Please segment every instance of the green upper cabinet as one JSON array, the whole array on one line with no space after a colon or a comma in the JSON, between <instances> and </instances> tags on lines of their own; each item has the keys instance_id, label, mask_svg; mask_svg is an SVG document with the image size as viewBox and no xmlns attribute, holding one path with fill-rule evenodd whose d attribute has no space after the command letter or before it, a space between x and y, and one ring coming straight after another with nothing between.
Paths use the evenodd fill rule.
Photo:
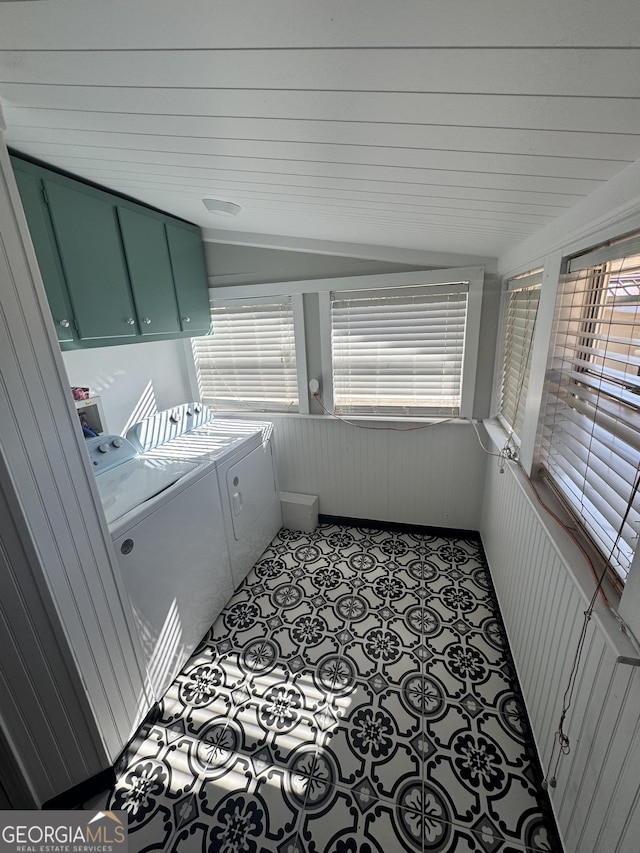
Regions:
<instances>
[{"instance_id":1,"label":"green upper cabinet","mask_svg":"<svg viewBox=\"0 0 640 853\"><path fill-rule=\"evenodd\" d=\"M199 228L167 214L12 154L11 160L57 333L62 349L122 344L138 341L191 337L207 333L210 328L210 310L203 247Z\"/></svg>"},{"instance_id":2,"label":"green upper cabinet","mask_svg":"<svg viewBox=\"0 0 640 853\"><path fill-rule=\"evenodd\" d=\"M119 206L118 215L140 331L145 337L181 331L178 315L178 308L163 218L151 213Z\"/></svg>"},{"instance_id":3,"label":"green upper cabinet","mask_svg":"<svg viewBox=\"0 0 640 853\"><path fill-rule=\"evenodd\" d=\"M211 324L211 312L209 300L207 279L201 235L197 227L177 222L166 221L165 225L182 329L194 336L208 334Z\"/></svg>"},{"instance_id":4,"label":"green upper cabinet","mask_svg":"<svg viewBox=\"0 0 640 853\"><path fill-rule=\"evenodd\" d=\"M109 199L84 187L76 189L52 180L45 180L44 185L73 310L78 334L81 339L93 339L133 337L137 334L133 303L115 208Z\"/></svg>"},{"instance_id":5,"label":"green upper cabinet","mask_svg":"<svg viewBox=\"0 0 640 853\"><path fill-rule=\"evenodd\" d=\"M38 176L30 172L16 167L15 175L36 256L41 273L58 339L61 343L73 341L75 336L73 318L66 287L49 215L44 199L42 183Z\"/></svg>"}]
</instances>

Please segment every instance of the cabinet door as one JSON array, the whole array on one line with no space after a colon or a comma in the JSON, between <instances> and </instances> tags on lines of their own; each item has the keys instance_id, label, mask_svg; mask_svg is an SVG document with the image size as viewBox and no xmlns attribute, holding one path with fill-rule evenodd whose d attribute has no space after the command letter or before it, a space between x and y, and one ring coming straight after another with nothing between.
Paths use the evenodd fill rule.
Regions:
<instances>
[{"instance_id":1,"label":"cabinet door","mask_svg":"<svg viewBox=\"0 0 640 853\"><path fill-rule=\"evenodd\" d=\"M198 229L167 222L165 225L170 254L181 325L184 332L191 332L194 336L207 333L211 325L211 318L207 280L201 236Z\"/></svg>"},{"instance_id":2,"label":"cabinet door","mask_svg":"<svg viewBox=\"0 0 640 853\"><path fill-rule=\"evenodd\" d=\"M45 288L59 342L69 342L74 340L73 318L68 300L64 278L53 233L48 210L44 200L41 178L30 172L23 171L14 164L15 176L36 256Z\"/></svg>"},{"instance_id":3,"label":"cabinet door","mask_svg":"<svg viewBox=\"0 0 640 853\"><path fill-rule=\"evenodd\" d=\"M118 215L140 331L143 336L150 336L180 331L177 305L168 247L162 220L128 208L118 207Z\"/></svg>"},{"instance_id":4,"label":"cabinet door","mask_svg":"<svg viewBox=\"0 0 640 853\"><path fill-rule=\"evenodd\" d=\"M81 339L92 339L134 337L137 333L133 304L115 208L107 197L103 198L90 188L73 189L60 183L45 180L44 185L76 323L78 335Z\"/></svg>"}]
</instances>

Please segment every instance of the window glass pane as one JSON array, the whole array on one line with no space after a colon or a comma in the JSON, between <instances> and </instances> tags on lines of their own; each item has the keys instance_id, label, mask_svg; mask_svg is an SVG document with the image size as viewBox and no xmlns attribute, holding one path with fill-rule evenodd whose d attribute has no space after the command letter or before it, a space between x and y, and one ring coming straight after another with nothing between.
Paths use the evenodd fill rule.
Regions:
<instances>
[{"instance_id":1,"label":"window glass pane","mask_svg":"<svg viewBox=\"0 0 640 853\"><path fill-rule=\"evenodd\" d=\"M503 352L503 368L500 413L510 428L520 437L523 424L528 389L532 347L538 308L540 284L531 284L519 287L517 279L511 281L507 296L504 329ZM528 275L523 280L530 281L536 276ZM541 279L541 274L535 278Z\"/></svg>"},{"instance_id":2,"label":"window glass pane","mask_svg":"<svg viewBox=\"0 0 640 853\"><path fill-rule=\"evenodd\" d=\"M640 255L636 254L581 268L574 260L571 271L564 276L560 287L546 384L540 448L541 460L550 477L603 555L608 559L620 579L626 579L640 531L640 500L637 493L640 462Z\"/></svg>"},{"instance_id":3,"label":"window glass pane","mask_svg":"<svg viewBox=\"0 0 640 853\"><path fill-rule=\"evenodd\" d=\"M213 408L227 410L281 411L298 411L298 399L293 314L291 302L273 304L245 304L212 308L213 335L192 340L202 400Z\"/></svg>"},{"instance_id":4,"label":"window glass pane","mask_svg":"<svg viewBox=\"0 0 640 853\"><path fill-rule=\"evenodd\" d=\"M378 414L455 416L459 413L466 318L467 296L465 285L446 293L421 287L396 297L391 290L378 295L334 294L332 301L332 348L334 403L336 412L343 414Z\"/></svg>"}]
</instances>

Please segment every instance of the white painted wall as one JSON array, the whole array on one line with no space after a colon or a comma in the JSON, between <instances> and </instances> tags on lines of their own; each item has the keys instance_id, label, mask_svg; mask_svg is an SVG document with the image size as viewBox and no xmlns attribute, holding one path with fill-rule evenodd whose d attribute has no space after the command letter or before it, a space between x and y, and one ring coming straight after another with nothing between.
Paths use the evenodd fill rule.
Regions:
<instances>
[{"instance_id":1,"label":"white painted wall","mask_svg":"<svg viewBox=\"0 0 640 853\"><path fill-rule=\"evenodd\" d=\"M3 122L0 112L0 455L3 498L6 507L0 538L0 669L3 681L0 691L1 740L18 760L37 805L109 766L131 735L143 687L136 643L127 615L123 584L89 465L35 257L2 133ZM3 763L0 776L8 770Z\"/></svg>"},{"instance_id":2,"label":"white painted wall","mask_svg":"<svg viewBox=\"0 0 640 853\"><path fill-rule=\"evenodd\" d=\"M517 469L509 464L501 476L493 459L488 465L480 530L543 767L557 777L557 788L549 790L566 853L637 853L640 836L640 792L637 786L640 762L640 668L624 662L623 657L639 658L633 644L622 634L612 614L599 602L588 629L583 658L576 681L575 694L564 728L570 739L571 752L560 760L556 774L552 748L583 617L593 585L587 565L569 539L537 505L531 491Z\"/></svg>"},{"instance_id":3,"label":"white painted wall","mask_svg":"<svg viewBox=\"0 0 640 853\"><path fill-rule=\"evenodd\" d=\"M471 425L463 422L430 425L425 429L402 431L383 429L391 424L363 422L374 429L362 429L328 417L243 413L242 419L270 420L274 425L274 453L279 489L284 491L318 495L320 513L348 517L471 530L479 530L486 460ZM393 423L401 429L408 425Z\"/></svg>"},{"instance_id":4,"label":"white painted wall","mask_svg":"<svg viewBox=\"0 0 640 853\"><path fill-rule=\"evenodd\" d=\"M173 340L67 351L62 355L70 386L90 387L90 394L100 396L107 424L107 431L111 433L125 433L127 427L158 410L162 410L187 401L190 397L184 342L180 340Z\"/></svg>"},{"instance_id":5,"label":"white painted wall","mask_svg":"<svg viewBox=\"0 0 640 853\"><path fill-rule=\"evenodd\" d=\"M11 798L12 808L35 808L43 799L68 788L99 771L107 764L101 750L99 733L93 722L90 708L77 676L69 666L69 652L61 627L57 622L54 602L39 577L37 555L24 538L14 517L15 507L4 462L0 456L0 576L2 584L0 611L0 727L4 734L8 756L3 756L0 765L0 782ZM32 748L40 742L40 749Z\"/></svg>"},{"instance_id":6,"label":"white painted wall","mask_svg":"<svg viewBox=\"0 0 640 853\"><path fill-rule=\"evenodd\" d=\"M486 461L471 425L462 423L429 426L425 429L402 432L381 429L362 429L338 421L320 417L279 417L275 420L275 448L280 488L285 491L315 494L319 496L319 511L326 514L377 520L478 530Z\"/></svg>"},{"instance_id":7,"label":"white painted wall","mask_svg":"<svg viewBox=\"0 0 640 853\"><path fill-rule=\"evenodd\" d=\"M404 272L421 267L416 265L317 253L289 251L283 249L209 242L205 244L205 257L210 287L216 288L231 285L291 281L339 276L365 275L395 271Z\"/></svg>"},{"instance_id":8,"label":"white painted wall","mask_svg":"<svg viewBox=\"0 0 640 853\"><path fill-rule=\"evenodd\" d=\"M275 282L297 281L344 276L368 275L415 270L455 267L483 266L488 273L495 273L498 259L484 256L401 249L387 247L295 238L285 238L269 235L203 229L205 255L210 287Z\"/></svg>"}]
</instances>

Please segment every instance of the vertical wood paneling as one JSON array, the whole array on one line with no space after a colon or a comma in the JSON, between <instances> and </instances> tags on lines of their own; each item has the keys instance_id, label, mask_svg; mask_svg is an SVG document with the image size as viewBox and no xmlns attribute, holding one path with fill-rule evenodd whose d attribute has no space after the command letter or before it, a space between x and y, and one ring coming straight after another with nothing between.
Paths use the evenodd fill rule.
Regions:
<instances>
[{"instance_id":1,"label":"vertical wood paneling","mask_svg":"<svg viewBox=\"0 0 640 853\"><path fill-rule=\"evenodd\" d=\"M640 764L640 715L638 711L640 704L640 674L635 671L629 685L629 694L622 709L619 730L620 735L618 739L625 751L615 783L613 800L606 820L600 828L597 841L603 849L610 849L616 853L632 853L632 841L635 841L637 847L640 836L640 786L638 782L638 768ZM621 826L624 830L622 837L625 841L614 848L608 845L609 839L613 837Z\"/></svg>"},{"instance_id":2,"label":"vertical wood paneling","mask_svg":"<svg viewBox=\"0 0 640 853\"><path fill-rule=\"evenodd\" d=\"M461 423L436 425L423 430L399 431L361 429L333 419L279 417L272 418L275 424L275 447L279 487L286 491L318 494L320 513L351 517L478 530L484 477L485 459L471 425Z\"/></svg>"},{"instance_id":3,"label":"vertical wood paneling","mask_svg":"<svg viewBox=\"0 0 640 853\"><path fill-rule=\"evenodd\" d=\"M572 811L569 831L576 836L578 848L592 843L592 839L600 833L602 828L602 818L606 819L608 814L602 812L599 801L601 791L608 790L611 794L611 806L614 802L614 793L629 750L633 746L629 739L634 727L629 727L629 704L633 697L631 677L633 673L629 667L610 667L610 655L604 653L602 667L608 688L602 700L595 692L587 708L583 730L583 739L588 739L589 745L586 757L579 766L582 776L577 795L577 801ZM638 707L636 703L635 708L637 718Z\"/></svg>"},{"instance_id":4,"label":"vertical wood paneling","mask_svg":"<svg viewBox=\"0 0 640 853\"><path fill-rule=\"evenodd\" d=\"M3 650L0 678L3 716L10 726L12 744L18 755L31 757L31 775L40 781L39 791L56 792L56 784L66 789L94 772L99 755L88 756L84 751L70 749L68 744L76 741L91 746L97 739L97 732L86 724L86 708L69 673L50 615L54 605L38 587L32 573L29 558L22 543L3 491L0 487L0 646ZM6 481L6 470L0 458L0 482ZM38 743L39 737L44 737L50 746L48 753ZM30 713L24 713L26 704Z\"/></svg>"},{"instance_id":5,"label":"vertical wood paneling","mask_svg":"<svg viewBox=\"0 0 640 853\"><path fill-rule=\"evenodd\" d=\"M552 754L553 740L581 626L586 603L570 572L558 546L544 528L534 508L534 501L510 469L500 476L492 465L488 467L480 530L502 610L543 767L546 771ZM638 780L640 761L640 674L636 668L617 663L617 654L601 622L591 619L572 705L565 724L572 751L559 762L556 788L550 792L566 853L637 853L640 834L640 800Z\"/></svg>"},{"instance_id":6,"label":"vertical wood paneling","mask_svg":"<svg viewBox=\"0 0 640 853\"><path fill-rule=\"evenodd\" d=\"M571 833L573 821L584 806L584 799L594 787L593 771L595 770L590 760L592 755L594 734L600 723L611 684L612 672L607 666L608 662L602 643L591 644L587 650L586 665L583 671L571 717L572 727L572 742L585 743L585 748L579 751L573 750L559 768L558 778L563 780L556 799L559 818L566 827L566 833ZM585 773L591 777L586 785Z\"/></svg>"},{"instance_id":7,"label":"vertical wood paneling","mask_svg":"<svg viewBox=\"0 0 640 853\"><path fill-rule=\"evenodd\" d=\"M42 284L20 204L7 152L0 132L0 458L4 497L19 546L8 548L0 561L0 585L7 594L2 603L8 609L12 585L16 606L4 620L3 631L19 647L20 655L12 655L10 643L0 644L0 665L8 687L0 692L0 712L9 742L26 746L20 755L23 770L39 803L109 766L130 738L144 686L120 575L104 520L98 512L94 478L88 466ZM17 709L5 707L10 700Z\"/></svg>"},{"instance_id":8,"label":"vertical wood paneling","mask_svg":"<svg viewBox=\"0 0 640 853\"><path fill-rule=\"evenodd\" d=\"M79 16L75 4L0 3L0 96L6 104L10 140L17 149L210 228L214 226L202 204L202 196L221 193L242 203L242 219L220 231L226 242L241 241L236 232L265 234L299 249L302 239L332 241L335 253L354 243L422 251L425 247L495 258L554 220L638 158L638 58L627 33L635 12L633 0L612 0L605 8L575 0L518 5L518 15L504 14L513 4L491 0L453 16L448 3L403 2L401 16L383 1L301 4L295 2L220 4L192 0L186 17L175 0L119 2L117 14L106 14L101 3L85 4Z\"/></svg>"}]
</instances>

